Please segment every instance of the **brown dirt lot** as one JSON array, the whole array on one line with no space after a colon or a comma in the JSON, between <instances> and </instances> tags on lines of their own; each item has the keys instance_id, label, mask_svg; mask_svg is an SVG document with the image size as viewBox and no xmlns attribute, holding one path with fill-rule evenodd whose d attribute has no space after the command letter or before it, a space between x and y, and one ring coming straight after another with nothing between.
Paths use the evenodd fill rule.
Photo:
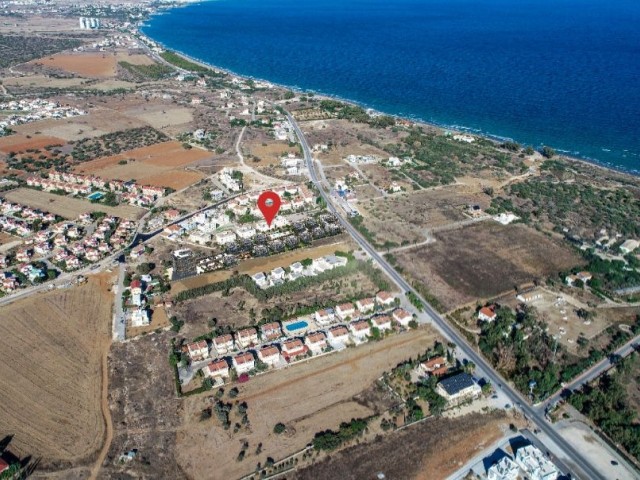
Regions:
<instances>
[{"instance_id":1,"label":"brown dirt lot","mask_svg":"<svg viewBox=\"0 0 640 480\"><path fill-rule=\"evenodd\" d=\"M43 458L42 469L56 469L85 464L94 458L104 439L105 425L100 406L101 392L101 359L110 342L110 325L113 297L108 291L112 278L108 275L90 276L88 283L84 285L34 296L2 307L0 315L0 376L3 386L0 390L0 431L15 435L11 444L11 450L18 455L30 455Z\"/></svg>"},{"instance_id":2,"label":"brown dirt lot","mask_svg":"<svg viewBox=\"0 0 640 480\"><path fill-rule=\"evenodd\" d=\"M437 337L429 328L392 336L382 341L343 351L254 378L248 383L240 386L238 400L247 402L250 427L235 434L224 430L216 417L200 423L198 414L211 403L207 395L185 399L183 420L185 427L177 436L177 460L182 469L192 478L204 478L215 470L217 478L237 478L254 470L257 462L264 463L268 456L279 459L305 446L318 431L337 427L343 421L370 415L376 412L354 401L354 397L370 387L381 374L406 358L423 352ZM248 442L247 456L243 462L235 461L243 440ZM273 427L278 421L287 425L287 432L281 435L273 434ZM262 453L255 454L258 443L263 443Z\"/></svg>"},{"instance_id":3,"label":"brown dirt lot","mask_svg":"<svg viewBox=\"0 0 640 480\"><path fill-rule=\"evenodd\" d=\"M94 107L88 110L89 114L76 117L57 119L47 119L22 125L15 128L17 132L26 135L33 135L35 140L38 131L43 134L61 138L67 141L76 141L85 138L92 138L116 131L142 127L144 123L121 114L109 108ZM80 108L87 109L82 104Z\"/></svg>"},{"instance_id":4,"label":"brown dirt lot","mask_svg":"<svg viewBox=\"0 0 640 480\"><path fill-rule=\"evenodd\" d=\"M583 260L567 246L523 225L503 226L490 220L461 229L445 231L436 234L436 243L394 253L400 265L409 276L421 283L438 298L447 310L480 299L487 299L537 278L542 278L581 264Z\"/></svg>"},{"instance_id":5,"label":"brown dirt lot","mask_svg":"<svg viewBox=\"0 0 640 480\"><path fill-rule=\"evenodd\" d=\"M39 64L88 77L106 77L115 76L116 72L116 67L118 59L115 55L101 52L102 53L86 53L60 54L35 60L30 63Z\"/></svg>"},{"instance_id":6,"label":"brown dirt lot","mask_svg":"<svg viewBox=\"0 0 640 480\"><path fill-rule=\"evenodd\" d=\"M12 151L17 153L26 151L28 149L42 149L46 146L53 145L63 145L67 142L60 138L48 136L36 136L32 138L27 138L26 135L16 134L0 138L0 152L7 154Z\"/></svg>"},{"instance_id":7,"label":"brown dirt lot","mask_svg":"<svg viewBox=\"0 0 640 480\"><path fill-rule=\"evenodd\" d=\"M111 215L127 219L134 220L139 218L144 214L145 210L141 208L128 205L120 205L116 207L111 207L95 203L85 200L64 196L27 188L21 188L1 194L2 196L10 201L20 203L28 206L59 215L68 219L75 219L82 213L88 212L101 211Z\"/></svg>"},{"instance_id":8,"label":"brown dirt lot","mask_svg":"<svg viewBox=\"0 0 640 480\"><path fill-rule=\"evenodd\" d=\"M291 478L295 480L320 480L337 478L348 480L376 478L378 472L383 472L387 478L394 479L437 480L446 478L457 470L459 466L481 452L482 448L490 445L501 437L508 426L509 420L504 412L495 412L490 414L480 414L476 413L454 419L434 418L401 431L377 438L373 441L348 448L326 457L319 463L294 473Z\"/></svg>"},{"instance_id":9,"label":"brown dirt lot","mask_svg":"<svg viewBox=\"0 0 640 480\"><path fill-rule=\"evenodd\" d=\"M488 207L490 200L488 196L471 191L467 186L454 186L414 192L407 194L401 194L359 202L358 207L364 219L364 225L374 234L379 244L388 241L400 244L403 240L410 243L424 241L429 230L467 219L463 212L466 206L470 204L478 204L483 208Z\"/></svg>"},{"instance_id":10,"label":"brown dirt lot","mask_svg":"<svg viewBox=\"0 0 640 480\"><path fill-rule=\"evenodd\" d=\"M78 173L98 175L105 178L126 180L133 179L140 183L181 189L201 179L205 174L193 171L184 171L181 167L211 158L212 154L204 150L198 149L185 150L179 142L170 141L128 151L118 155L98 159L79 165L73 169ZM127 160L127 164L121 165L117 163L122 160Z\"/></svg>"}]
</instances>

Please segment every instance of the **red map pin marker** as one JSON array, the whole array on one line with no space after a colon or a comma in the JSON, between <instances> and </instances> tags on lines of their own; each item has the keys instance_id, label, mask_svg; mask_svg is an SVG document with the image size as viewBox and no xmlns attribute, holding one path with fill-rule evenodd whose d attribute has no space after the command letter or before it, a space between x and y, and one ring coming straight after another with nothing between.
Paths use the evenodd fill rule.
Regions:
<instances>
[{"instance_id":1,"label":"red map pin marker","mask_svg":"<svg viewBox=\"0 0 640 480\"><path fill-rule=\"evenodd\" d=\"M257 205L264 217L269 227L277 214L280 208L281 204L281 200L280 196L276 193L272 191L264 191L259 197L257 201Z\"/></svg>"}]
</instances>

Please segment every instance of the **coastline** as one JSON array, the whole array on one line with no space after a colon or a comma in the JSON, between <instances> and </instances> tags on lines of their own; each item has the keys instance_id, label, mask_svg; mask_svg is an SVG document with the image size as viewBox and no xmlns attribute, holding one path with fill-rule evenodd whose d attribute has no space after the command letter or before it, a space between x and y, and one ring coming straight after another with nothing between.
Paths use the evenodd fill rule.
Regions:
<instances>
[{"instance_id":1,"label":"coastline","mask_svg":"<svg viewBox=\"0 0 640 480\"><path fill-rule=\"evenodd\" d=\"M417 126L444 131L468 133L495 143L502 143L506 141L519 141L513 138L497 135L458 125L448 125L422 119L383 112L363 103L348 99L339 96L311 90L304 90L298 87L277 83L266 79L240 74L223 67L217 66L170 47L159 41L152 38L140 29L150 20L148 18L135 26L135 32L147 41L152 42L190 62L216 72L221 72L238 79L244 80L248 79L266 84L273 88L277 88L292 91L298 94L306 94L311 93L317 98L338 101L365 109L367 112L382 115L409 122ZM555 158L589 167L594 167L599 170L634 179L640 178L640 169L628 169L604 163L593 158L572 156L564 150L548 145L556 150ZM178 8L195 3L203 3L208 0L198 0L156 11L153 15L160 14L174 8ZM533 148L543 147L542 143Z\"/></svg>"}]
</instances>

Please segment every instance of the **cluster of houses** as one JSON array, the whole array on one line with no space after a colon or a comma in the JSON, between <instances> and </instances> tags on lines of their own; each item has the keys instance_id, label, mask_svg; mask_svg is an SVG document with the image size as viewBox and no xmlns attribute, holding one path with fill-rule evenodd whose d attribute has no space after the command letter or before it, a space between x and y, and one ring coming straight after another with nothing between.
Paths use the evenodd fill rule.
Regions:
<instances>
[{"instance_id":1,"label":"cluster of houses","mask_svg":"<svg viewBox=\"0 0 640 480\"><path fill-rule=\"evenodd\" d=\"M66 270L74 270L81 267L84 262L93 263L110 254L123 248L127 245L136 229L135 221L123 220L113 216L105 216L97 225L93 233L72 243L68 243L68 239L81 238L82 234L79 228L69 223L63 223L54 227L54 233L59 235L53 239L54 248L52 252L52 261ZM91 222L90 214L81 214L80 219L85 222Z\"/></svg>"},{"instance_id":2,"label":"cluster of houses","mask_svg":"<svg viewBox=\"0 0 640 480\"><path fill-rule=\"evenodd\" d=\"M140 327L149 325L150 321L149 313L146 307L146 301L145 292L148 285L152 280L151 275L144 275L139 279L132 280L129 286L130 294L130 303L132 308L128 309L127 313L133 327Z\"/></svg>"},{"instance_id":3,"label":"cluster of houses","mask_svg":"<svg viewBox=\"0 0 640 480\"><path fill-rule=\"evenodd\" d=\"M281 197L280 212L284 213L298 211L310 204L314 204L316 199L313 193L304 185L293 184L274 188L272 190ZM260 217L261 213L257 205L257 200L264 191L259 191L241 195L228 202L227 209L232 212L238 217L247 213Z\"/></svg>"},{"instance_id":4,"label":"cluster of houses","mask_svg":"<svg viewBox=\"0 0 640 480\"><path fill-rule=\"evenodd\" d=\"M41 99L35 99L33 100L23 100L0 103L0 110L20 112L21 113L11 115L0 122L0 135L5 131L9 130L11 126L15 126L32 122L47 118L58 118L73 117L86 114L86 112L75 107L61 106L59 103Z\"/></svg>"},{"instance_id":5,"label":"cluster of houses","mask_svg":"<svg viewBox=\"0 0 640 480\"><path fill-rule=\"evenodd\" d=\"M224 167L218 175L218 179L222 185L226 188L231 192L240 192L242 188L242 184L238 179L234 177L234 169Z\"/></svg>"},{"instance_id":6,"label":"cluster of houses","mask_svg":"<svg viewBox=\"0 0 640 480\"><path fill-rule=\"evenodd\" d=\"M546 457L542 451L533 445L529 444L517 448L513 457L505 453L498 461L494 463L487 469L486 476L487 480L515 480L523 478L534 480L555 480L560 477L560 473L554 464Z\"/></svg>"},{"instance_id":7,"label":"cluster of houses","mask_svg":"<svg viewBox=\"0 0 640 480\"><path fill-rule=\"evenodd\" d=\"M51 213L38 210L20 204L7 201L6 199L0 198L0 230L22 237L27 237L34 233L34 223L39 223L42 227L56 221L56 216Z\"/></svg>"},{"instance_id":8,"label":"cluster of houses","mask_svg":"<svg viewBox=\"0 0 640 480\"><path fill-rule=\"evenodd\" d=\"M357 155L351 154L346 157L346 159L349 163L360 164L371 164L379 162L380 159L376 156L372 155Z\"/></svg>"},{"instance_id":9,"label":"cluster of houses","mask_svg":"<svg viewBox=\"0 0 640 480\"><path fill-rule=\"evenodd\" d=\"M276 140L294 142L295 140L295 135L294 130L291 124L288 120L280 120L273 123L274 136Z\"/></svg>"},{"instance_id":10,"label":"cluster of houses","mask_svg":"<svg viewBox=\"0 0 640 480\"><path fill-rule=\"evenodd\" d=\"M232 334L226 334L215 337L209 342L203 340L187 344L185 350L192 362L204 362L211 358L214 359L202 366L203 375L221 384L230 376L230 369L233 368L238 375L246 374L256 369L260 362L268 367L281 367L300 359L318 355L331 350L341 350L350 344L359 345L367 341L372 334L372 329L376 328L381 332L392 331L394 322L406 328L413 316L405 310L400 308L391 311L396 302L395 296L382 290L374 297L361 299L356 302L339 305L332 309L327 309L314 312L315 322L321 328L311 328L311 320L299 319L283 323L273 322L261 325L259 329L251 327L240 330Z\"/></svg>"},{"instance_id":11,"label":"cluster of houses","mask_svg":"<svg viewBox=\"0 0 640 480\"><path fill-rule=\"evenodd\" d=\"M121 200L133 205L145 207L151 206L158 198L163 197L165 193L165 189L161 187L146 185L139 185L134 182L114 179L108 180L95 176L88 176L71 173L59 172L50 172L47 179L35 176L31 176L27 178L27 185L33 187L41 188L46 191L55 191L59 190L76 195L89 195L95 190L107 190L119 194Z\"/></svg>"},{"instance_id":12,"label":"cluster of houses","mask_svg":"<svg viewBox=\"0 0 640 480\"><path fill-rule=\"evenodd\" d=\"M263 289L282 284L288 281L293 281L303 277L315 276L325 271L346 266L349 261L345 256L329 255L314 259L306 266L299 262L292 263L288 268L277 267L268 273L260 272L256 273L252 277L257 286Z\"/></svg>"}]
</instances>

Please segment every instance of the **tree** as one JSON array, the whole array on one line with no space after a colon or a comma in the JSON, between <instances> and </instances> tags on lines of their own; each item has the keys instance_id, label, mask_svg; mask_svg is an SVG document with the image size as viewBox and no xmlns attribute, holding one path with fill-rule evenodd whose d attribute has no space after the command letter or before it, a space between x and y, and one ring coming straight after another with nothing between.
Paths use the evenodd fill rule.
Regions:
<instances>
[{"instance_id":1,"label":"tree","mask_svg":"<svg viewBox=\"0 0 640 480\"><path fill-rule=\"evenodd\" d=\"M229 397L231 398L235 398L238 396L239 392L238 388L237 387L233 387L229 392Z\"/></svg>"},{"instance_id":2,"label":"tree","mask_svg":"<svg viewBox=\"0 0 640 480\"><path fill-rule=\"evenodd\" d=\"M541 154L546 158L550 159L556 155L556 151L552 148L547 146L543 146L541 150Z\"/></svg>"},{"instance_id":3,"label":"tree","mask_svg":"<svg viewBox=\"0 0 640 480\"><path fill-rule=\"evenodd\" d=\"M283 433L286 429L286 428L285 424L279 422L275 425L273 431L275 432L273 433L279 434Z\"/></svg>"}]
</instances>

